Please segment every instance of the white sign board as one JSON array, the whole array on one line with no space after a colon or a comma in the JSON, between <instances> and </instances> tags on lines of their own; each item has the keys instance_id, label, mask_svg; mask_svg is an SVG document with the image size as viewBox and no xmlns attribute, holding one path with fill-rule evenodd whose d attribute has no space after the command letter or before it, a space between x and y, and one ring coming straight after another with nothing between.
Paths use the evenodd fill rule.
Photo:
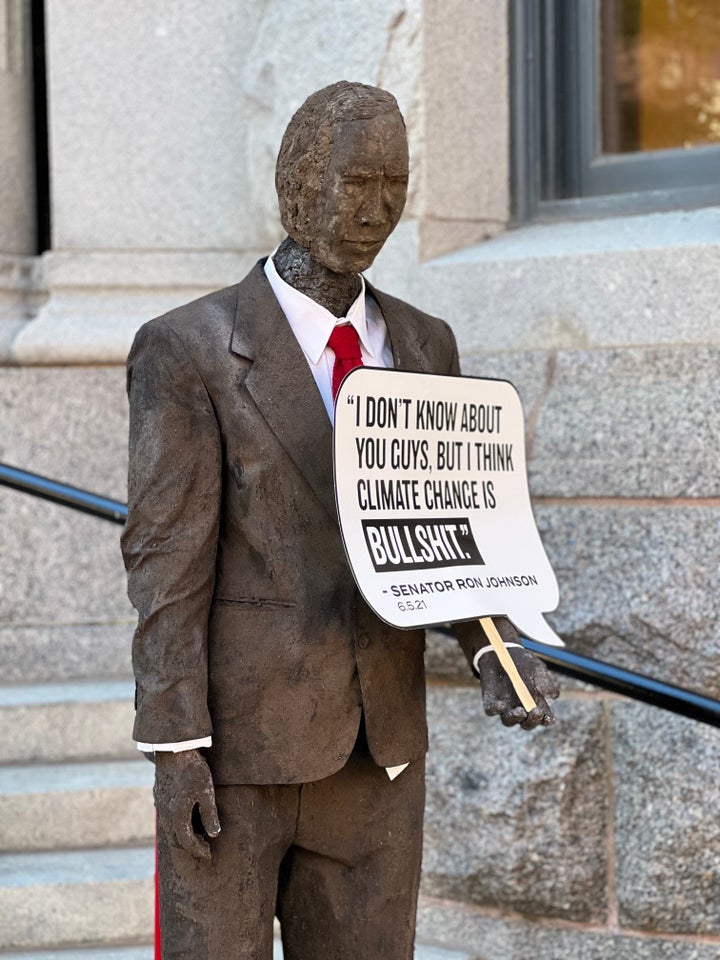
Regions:
<instances>
[{"instance_id":1,"label":"white sign board","mask_svg":"<svg viewBox=\"0 0 720 960\"><path fill-rule=\"evenodd\" d=\"M360 367L352 371L342 383L336 399L334 439L335 490L341 528L348 559L360 592L377 615L394 626L406 629L480 618L489 615L508 615L521 634L544 643L563 645L541 614L556 609L559 589L534 521L527 482L522 407L515 388L507 381L433 375Z\"/></svg>"}]
</instances>

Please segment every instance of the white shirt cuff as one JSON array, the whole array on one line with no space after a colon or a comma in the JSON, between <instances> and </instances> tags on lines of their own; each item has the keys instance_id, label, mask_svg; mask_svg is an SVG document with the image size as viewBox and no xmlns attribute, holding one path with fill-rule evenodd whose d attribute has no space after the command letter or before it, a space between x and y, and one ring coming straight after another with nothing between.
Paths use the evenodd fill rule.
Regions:
<instances>
[{"instance_id":1,"label":"white shirt cuff","mask_svg":"<svg viewBox=\"0 0 720 960\"><path fill-rule=\"evenodd\" d=\"M209 747L212 745L212 736L205 736L207 737L197 739L179 742L161 743L151 743L137 742L137 746L138 750L145 752L167 751L176 753L188 750Z\"/></svg>"},{"instance_id":2,"label":"white shirt cuff","mask_svg":"<svg viewBox=\"0 0 720 960\"><path fill-rule=\"evenodd\" d=\"M390 767L386 767L386 771L391 781L393 780L409 766L409 762L403 764Z\"/></svg>"},{"instance_id":3,"label":"white shirt cuff","mask_svg":"<svg viewBox=\"0 0 720 960\"><path fill-rule=\"evenodd\" d=\"M167 751L176 752L181 752L187 750L212 746L212 740L211 735L207 737L186 741L171 743L151 743L137 742L137 749L143 752ZM390 780L394 780L398 776L409 766L409 762L403 764L385 768Z\"/></svg>"},{"instance_id":4,"label":"white shirt cuff","mask_svg":"<svg viewBox=\"0 0 720 960\"><path fill-rule=\"evenodd\" d=\"M482 656L489 652L495 652L492 645L487 645L479 650L473 657L472 666L475 672L479 674L479 663ZM515 647L517 648L522 647L522 644L511 642L504 642L503 640L505 648L511 648Z\"/></svg>"}]
</instances>

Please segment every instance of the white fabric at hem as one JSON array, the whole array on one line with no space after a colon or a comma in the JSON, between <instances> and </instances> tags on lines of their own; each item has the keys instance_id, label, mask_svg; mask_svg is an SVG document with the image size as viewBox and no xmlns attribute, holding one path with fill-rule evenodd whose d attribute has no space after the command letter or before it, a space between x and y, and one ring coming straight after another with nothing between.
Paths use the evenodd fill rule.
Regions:
<instances>
[{"instance_id":1,"label":"white fabric at hem","mask_svg":"<svg viewBox=\"0 0 720 960\"><path fill-rule=\"evenodd\" d=\"M156 744L140 742L137 742L137 749L145 753L158 751L179 752L187 750L212 746L212 737L207 737L174 743L160 743ZM390 780L394 780L398 776L409 766L409 762L403 764L385 768Z\"/></svg>"},{"instance_id":2,"label":"white fabric at hem","mask_svg":"<svg viewBox=\"0 0 720 960\"><path fill-rule=\"evenodd\" d=\"M479 672L479 662L483 655L489 652L495 652L492 645L487 645L479 650L474 656L472 663L473 669L477 672ZM522 644L512 642L508 642L503 644L507 648L521 648Z\"/></svg>"},{"instance_id":3,"label":"white fabric at hem","mask_svg":"<svg viewBox=\"0 0 720 960\"><path fill-rule=\"evenodd\" d=\"M208 747L212 746L212 739L210 735L205 737L186 741L171 743L151 743L137 742L137 749L143 752L148 752L163 751L176 753L192 749L196 749Z\"/></svg>"},{"instance_id":4,"label":"white fabric at hem","mask_svg":"<svg viewBox=\"0 0 720 960\"><path fill-rule=\"evenodd\" d=\"M409 762L403 764L390 767L386 767L386 771L391 781L393 780L409 766Z\"/></svg>"}]
</instances>

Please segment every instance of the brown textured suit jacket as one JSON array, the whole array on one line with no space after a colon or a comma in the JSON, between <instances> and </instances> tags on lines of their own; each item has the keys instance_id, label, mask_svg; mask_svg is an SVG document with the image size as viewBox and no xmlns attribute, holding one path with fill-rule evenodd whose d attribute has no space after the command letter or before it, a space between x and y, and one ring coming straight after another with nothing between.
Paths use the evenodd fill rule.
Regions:
<instances>
[{"instance_id":1,"label":"brown textured suit jacket","mask_svg":"<svg viewBox=\"0 0 720 960\"><path fill-rule=\"evenodd\" d=\"M387 767L417 758L427 750L422 631L400 631L380 622L359 596L346 561L338 525L332 478L332 427L307 363L259 263L240 284L211 294L144 325L136 337L128 362L130 409L129 515L122 543L131 600L140 615L132 650L137 683L135 739L148 742L175 742L213 734L208 758L216 783L293 783L324 778L342 767L353 749L363 709L369 747L376 762ZM445 374L459 373L456 343L447 324L373 289L386 322L397 368ZM462 644L469 659L481 644L477 630L464 630Z\"/></svg>"}]
</instances>

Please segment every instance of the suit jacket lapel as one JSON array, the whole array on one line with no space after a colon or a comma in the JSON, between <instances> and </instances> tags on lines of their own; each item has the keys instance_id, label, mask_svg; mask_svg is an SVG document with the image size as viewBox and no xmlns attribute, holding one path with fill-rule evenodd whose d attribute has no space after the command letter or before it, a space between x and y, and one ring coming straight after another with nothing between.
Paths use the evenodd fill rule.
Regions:
<instances>
[{"instance_id":1,"label":"suit jacket lapel","mask_svg":"<svg viewBox=\"0 0 720 960\"><path fill-rule=\"evenodd\" d=\"M252 362L245 384L259 410L298 469L305 478L331 517L337 519L332 472L332 429L321 397L304 355L270 287L260 262L239 285L237 311L231 343L231 350ZM368 283L368 289L379 305L388 329L396 368L413 371L433 372L432 358L426 348L430 330L411 321L407 308L401 301L375 290Z\"/></svg>"},{"instance_id":2,"label":"suit jacket lapel","mask_svg":"<svg viewBox=\"0 0 720 960\"><path fill-rule=\"evenodd\" d=\"M259 263L239 286L237 311L231 346L234 352L252 361L245 385L261 413L296 466L332 517L337 519L332 474L332 429L321 397L305 357L271 289Z\"/></svg>"},{"instance_id":3,"label":"suit jacket lapel","mask_svg":"<svg viewBox=\"0 0 720 960\"><path fill-rule=\"evenodd\" d=\"M427 330L420 330L411 321L407 307L400 301L376 290L368 284L369 291L377 302L384 317L390 338L393 354L395 368L419 372L431 372L433 368L430 358L425 349L429 334Z\"/></svg>"}]
</instances>

